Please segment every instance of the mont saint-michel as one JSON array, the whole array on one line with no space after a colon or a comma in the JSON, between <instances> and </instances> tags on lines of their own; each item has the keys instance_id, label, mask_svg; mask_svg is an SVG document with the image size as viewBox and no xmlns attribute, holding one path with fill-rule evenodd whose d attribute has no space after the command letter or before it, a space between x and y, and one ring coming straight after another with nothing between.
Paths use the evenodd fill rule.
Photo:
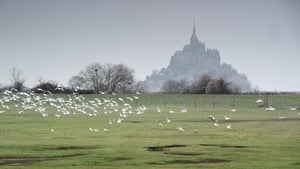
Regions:
<instances>
[{"instance_id":1,"label":"mont saint-michel","mask_svg":"<svg viewBox=\"0 0 300 169\"><path fill-rule=\"evenodd\" d=\"M210 76L213 78L219 78L221 77L231 84L239 87L242 92L246 92L251 90L251 86L245 74L240 73L229 64L225 63L221 63L221 58L218 50L206 48L205 43L199 41L196 32L195 24L194 23L192 35L190 39L190 43L184 46L182 50L176 51L172 57L171 56L170 62L167 68L163 68L159 71L153 71L151 75L146 77L145 84L148 90L155 92L160 91L163 83L169 80L185 80L191 82L195 80L205 74Z\"/></svg>"}]
</instances>

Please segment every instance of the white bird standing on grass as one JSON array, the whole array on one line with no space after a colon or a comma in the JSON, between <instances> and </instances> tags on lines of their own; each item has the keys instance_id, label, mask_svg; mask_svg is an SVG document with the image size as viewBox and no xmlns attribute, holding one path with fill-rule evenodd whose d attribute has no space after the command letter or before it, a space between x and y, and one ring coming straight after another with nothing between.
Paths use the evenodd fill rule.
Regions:
<instances>
[{"instance_id":1,"label":"white bird standing on grass","mask_svg":"<svg viewBox=\"0 0 300 169\"><path fill-rule=\"evenodd\" d=\"M168 118L166 119L167 123L170 123L172 121Z\"/></svg>"},{"instance_id":2,"label":"white bird standing on grass","mask_svg":"<svg viewBox=\"0 0 300 169\"><path fill-rule=\"evenodd\" d=\"M185 129L181 127L177 127L178 130L183 132L184 130L185 132Z\"/></svg>"},{"instance_id":3,"label":"white bird standing on grass","mask_svg":"<svg viewBox=\"0 0 300 169\"><path fill-rule=\"evenodd\" d=\"M216 118L214 116L210 115L207 117L212 121L216 121Z\"/></svg>"},{"instance_id":4,"label":"white bird standing on grass","mask_svg":"<svg viewBox=\"0 0 300 169\"><path fill-rule=\"evenodd\" d=\"M231 118L226 116L224 116L225 120L231 120Z\"/></svg>"},{"instance_id":5,"label":"white bird standing on grass","mask_svg":"<svg viewBox=\"0 0 300 169\"><path fill-rule=\"evenodd\" d=\"M264 101L262 99L258 99L257 98L256 103L262 103Z\"/></svg>"},{"instance_id":6,"label":"white bird standing on grass","mask_svg":"<svg viewBox=\"0 0 300 169\"><path fill-rule=\"evenodd\" d=\"M165 126L161 123L158 123L159 127L163 127Z\"/></svg>"},{"instance_id":7,"label":"white bird standing on grass","mask_svg":"<svg viewBox=\"0 0 300 169\"><path fill-rule=\"evenodd\" d=\"M231 124L229 124L225 127L228 129L232 129Z\"/></svg>"},{"instance_id":8,"label":"white bird standing on grass","mask_svg":"<svg viewBox=\"0 0 300 169\"><path fill-rule=\"evenodd\" d=\"M264 110L267 111L274 111L276 109L271 106L269 106Z\"/></svg>"}]
</instances>

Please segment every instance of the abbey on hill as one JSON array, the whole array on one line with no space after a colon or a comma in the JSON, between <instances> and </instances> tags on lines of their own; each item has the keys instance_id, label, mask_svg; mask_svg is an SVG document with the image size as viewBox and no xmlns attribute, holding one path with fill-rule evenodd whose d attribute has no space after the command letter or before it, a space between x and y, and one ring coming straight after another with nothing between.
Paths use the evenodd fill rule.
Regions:
<instances>
[{"instance_id":1,"label":"abbey on hill","mask_svg":"<svg viewBox=\"0 0 300 169\"><path fill-rule=\"evenodd\" d=\"M182 50L178 51L172 56L169 64L167 68L163 68L159 71L154 71L151 75L146 77L145 83L146 87L149 91L155 92L160 91L161 87L165 81L170 80L180 80L184 79L190 82L200 77L201 75L206 74L213 78L217 78L222 77L228 82L232 83L240 88L242 92L246 92L251 90L250 84L245 74L239 74L231 65L224 63L221 64L219 51L216 49L206 49L205 44L199 41L196 34L195 23L193 26L193 31L192 35L190 39L190 44L184 46Z\"/></svg>"}]
</instances>

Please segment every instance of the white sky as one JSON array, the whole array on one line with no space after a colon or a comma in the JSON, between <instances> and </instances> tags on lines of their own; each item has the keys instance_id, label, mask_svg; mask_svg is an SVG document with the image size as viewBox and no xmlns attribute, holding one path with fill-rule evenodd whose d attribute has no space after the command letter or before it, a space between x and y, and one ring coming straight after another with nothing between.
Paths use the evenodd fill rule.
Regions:
<instances>
[{"instance_id":1,"label":"white sky","mask_svg":"<svg viewBox=\"0 0 300 169\"><path fill-rule=\"evenodd\" d=\"M135 69L137 80L144 80L146 75L150 75L153 69L160 69L167 66L171 57L176 50L181 50L184 45L188 43L192 32L193 19L196 21L196 30L199 40L205 43L207 48L215 48L219 50L222 62L230 64L241 73L245 73L253 85L258 85L261 90L294 91L300 91L299 67L300 63L300 1L296 0L87 0L0 0L0 84L5 85L10 83L9 71L14 67L21 70L27 80L25 85L33 87L41 77L45 80L53 80L65 86L72 75L76 75L89 64L94 62L107 63L123 63Z\"/></svg>"}]
</instances>

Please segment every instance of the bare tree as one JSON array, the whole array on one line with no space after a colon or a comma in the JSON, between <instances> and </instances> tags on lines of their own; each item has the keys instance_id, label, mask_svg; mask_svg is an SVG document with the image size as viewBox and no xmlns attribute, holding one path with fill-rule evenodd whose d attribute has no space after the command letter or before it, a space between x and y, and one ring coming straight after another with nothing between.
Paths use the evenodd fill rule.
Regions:
<instances>
[{"instance_id":1,"label":"bare tree","mask_svg":"<svg viewBox=\"0 0 300 169\"><path fill-rule=\"evenodd\" d=\"M90 65L89 65L84 69L86 70L80 71L79 76L80 77L84 79L84 86L87 88L94 89L96 93L100 90L103 90L103 86L100 85L104 83L103 72L103 66L99 63L94 63Z\"/></svg>"},{"instance_id":2,"label":"bare tree","mask_svg":"<svg viewBox=\"0 0 300 169\"><path fill-rule=\"evenodd\" d=\"M175 81L177 80L168 80L163 84L162 89L162 91L168 93L183 93L187 85L187 81L185 80Z\"/></svg>"},{"instance_id":3,"label":"bare tree","mask_svg":"<svg viewBox=\"0 0 300 169\"><path fill-rule=\"evenodd\" d=\"M19 91L23 91L25 87L24 84L26 80L22 77L22 73L21 71L16 69L17 68L13 68L10 72L11 77L12 87L18 90Z\"/></svg>"},{"instance_id":4,"label":"bare tree","mask_svg":"<svg viewBox=\"0 0 300 169\"><path fill-rule=\"evenodd\" d=\"M68 85L72 88L76 88L78 87L80 88L84 88L85 86L85 79L81 76L72 76L68 83L70 84Z\"/></svg>"},{"instance_id":5,"label":"bare tree","mask_svg":"<svg viewBox=\"0 0 300 169\"><path fill-rule=\"evenodd\" d=\"M213 84L212 82L209 89L209 93L218 94L227 94L232 93L231 88L230 90L229 86L231 83L226 82L223 78L219 78L219 79L213 81Z\"/></svg>"},{"instance_id":6,"label":"bare tree","mask_svg":"<svg viewBox=\"0 0 300 169\"><path fill-rule=\"evenodd\" d=\"M113 69L114 71L114 72L111 79L110 86L107 87L109 88L108 92L115 92L122 93L126 93L134 82L134 80L133 73L134 73L133 69L129 68L122 64L118 64L120 65L115 65Z\"/></svg>"},{"instance_id":7,"label":"bare tree","mask_svg":"<svg viewBox=\"0 0 300 169\"><path fill-rule=\"evenodd\" d=\"M94 89L97 94L100 91L104 91L108 93L116 92L121 93L125 93L130 88L128 87L134 83L133 76L134 70L122 64L115 65L113 64L108 64L102 65L99 63L94 63L90 65L89 65L84 69L86 70L80 71L80 72L78 76L74 76L70 79L69 84L71 86L80 83L84 85L83 87L87 88Z\"/></svg>"},{"instance_id":8,"label":"bare tree","mask_svg":"<svg viewBox=\"0 0 300 169\"><path fill-rule=\"evenodd\" d=\"M209 76L209 75L205 74L201 76L198 80L194 81L190 87L190 93L200 94L204 94L208 92L209 88L210 85L213 79Z\"/></svg>"}]
</instances>

